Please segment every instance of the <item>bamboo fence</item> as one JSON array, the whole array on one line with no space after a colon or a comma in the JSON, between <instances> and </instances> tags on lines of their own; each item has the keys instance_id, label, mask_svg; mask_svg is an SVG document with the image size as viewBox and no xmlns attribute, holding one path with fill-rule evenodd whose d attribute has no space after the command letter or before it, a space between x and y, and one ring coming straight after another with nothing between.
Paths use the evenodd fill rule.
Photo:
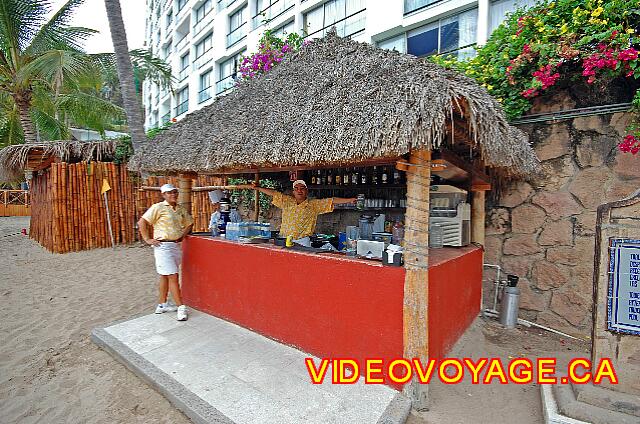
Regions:
<instances>
[{"instance_id":1,"label":"bamboo fence","mask_svg":"<svg viewBox=\"0 0 640 424\"><path fill-rule=\"evenodd\" d=\"M159 186L167 182L178 185L175 177L150 177L144 184L131 173L127 171L126 165L101 162L81 162L73 164L61 162L53 164L39 175L33 178L30 189L31 209L30 237L52 252L63 253L111 246L111 240L109 235L104 197L101 193L102 183L106 179L111 189L106 192L115 244L130 244L139 239L136 222L149 206L162 200L159 192L137 190L140 185ZM193 192L192 197L192 215L195 221L193 232L207 231L212 208L206 192ZM194 186L222 184L218 177L201 176L194 182Z\"/></svg>"},{"instance_id":2,"label":"bamboo fence","mask_svg":"<svg viewBox=\"0 0 640 424\"><path fill-rule=\"evenodd\" d=\"M194 223L193 232L207 232L213 207L209 200L208 192L192 192L191 202L192 206L191 213L194 219ZM163 201L159 191L137 191L136 206L138 213L139 217L154 203ZM149 177L143 185L154 187L159 187L166 183L170 183L178 188L178 181L177 177ZM193 186L197 187L219 185L223 184L223 180L219 177L207 176L200 176L193 181Z\"/></svg>"},{"instance_id":3,"label":"bamboo fence","mask_svg":"<svg viewBox=\"0 0 640 424\"><path fill-rule=\"evenodd\" d=\"M27 216L31 215L30 198L28 190L0 190L0 216L6 217L7 216Z\"/></svg>"}]
</instances>

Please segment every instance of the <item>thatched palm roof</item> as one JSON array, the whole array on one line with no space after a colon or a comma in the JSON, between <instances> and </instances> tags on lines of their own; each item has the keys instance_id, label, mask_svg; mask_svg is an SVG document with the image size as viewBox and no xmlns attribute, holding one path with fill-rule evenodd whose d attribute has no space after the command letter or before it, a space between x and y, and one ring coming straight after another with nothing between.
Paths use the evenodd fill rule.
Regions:
<instances>
[{"instance_id":1,"label":"thatched palm roof","mask_svg":"<svg viewBox=\"0 0 640 424\"><path fill-rule=\"evenodd\" d=\"M54 141L13 145L8 146L0 150L0 181L9 182L23 179L24 171L30 169L30 164L35 162L43 164L52 157L65 162L74 162L84 160L109 161L113 159L118 140L102 140L98 141Z\"/></svg>"},{"instance_id":2,"label":"thatched palm roof","mask_svg":"<svg viewBox=\"0 0 640 424\"><path fill-rule=\"evenodd\" d=\"M421 59L331 35L307 45L262 77L241 83L232 93L216 100L213 104L192 113L150 142L131 159L129 167L152 173L198 172L211 173L250 168L263 169L284 166L312 166L351 163L361 160L400 156L416 148L433 149L451 141L451 134L459 134L459 127L451 132L452 118L459 113L466 131L483 164L503 175L520 176L538 171L539 163L524 133L508 124L500 105L481 87L471 79Z\"/></svg>"}]
</instances>

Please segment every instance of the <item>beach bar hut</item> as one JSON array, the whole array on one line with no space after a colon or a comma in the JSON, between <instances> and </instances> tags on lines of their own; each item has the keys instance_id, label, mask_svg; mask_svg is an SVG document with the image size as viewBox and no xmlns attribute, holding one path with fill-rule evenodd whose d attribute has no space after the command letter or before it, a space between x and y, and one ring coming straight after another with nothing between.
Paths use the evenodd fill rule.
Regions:
<instances>
[{"instance_id":1,"label":"beach bar hut","mask_svg":"<svg viewBox=\"0 0 640 424\"><path fill-rule=\"evenodd\" d=\"M394 166L406 172L405 267L387 267L378 262L289 250L271 245L244 245L222 239L192 234L183 245L183 295L190 306L228 320L320 357L379 358L385 359L443 357L477 315L481 301L482 247L484 240L484 194L496 182L519 178L538 172L539 163L524 134L508 124L498 102L472 80L421 59L330 35L309 44L262 77L244 82L211 105L187 116L134 155L130 163L131 168L151 173L181 175L184 195L190 190L189 181L197 174L264 176L271 173L369 165ZM430 176L434 173L461 182L473 195L471 235L475 244L460 248L428 249ZM428 391L414 380L405 387L417 408L425 405Z\"/></svg>"}]
</instances>

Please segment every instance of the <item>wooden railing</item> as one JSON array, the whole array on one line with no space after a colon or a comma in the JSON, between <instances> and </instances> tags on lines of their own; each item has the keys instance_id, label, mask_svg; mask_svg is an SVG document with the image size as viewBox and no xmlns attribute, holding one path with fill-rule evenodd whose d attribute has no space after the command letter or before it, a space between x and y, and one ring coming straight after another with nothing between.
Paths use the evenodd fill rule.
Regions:
<instances>
[{"instance_id":1,"label":"wooden railing","mask_svg":"<svg viewBox=\"0 0 640 424\"><path fill-rule=\"evenodd\" d=\"M31 212L30 207L30 198L28 190L0 190L0 216L30 216Z\"/></svg>"}]
</instances>

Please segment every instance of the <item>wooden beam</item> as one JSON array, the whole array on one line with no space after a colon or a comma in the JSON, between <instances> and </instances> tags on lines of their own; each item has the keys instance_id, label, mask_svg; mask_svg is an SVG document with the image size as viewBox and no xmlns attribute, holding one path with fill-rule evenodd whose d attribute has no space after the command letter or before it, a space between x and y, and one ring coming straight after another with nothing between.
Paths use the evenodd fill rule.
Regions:
<instances>
[{"instance_id":1,"label":"wooden beam","mask_svg":"<svg viewBox=\"0 0 640 424\"><path fill-rule=\"evenodd\" d=\"M178 198L177 203L185 208L190 215L192 213L191 204L191 200L192 186L193 182L190 174L180 174L178 178Z\"/></svg>"},{"instance_id":2,"label":"wooden beam","mask_svg":"<svg viewBox=\"0 0 640 424\"><path fill-rule=\"evenodd\" d=\"M403 308L403 341L405 358L418 358L422 363L426 363L429 355L428 344L428 250L429 234L428 215L422 211L429 210L429 189L431 169L431 152L426 150L411 151L407 176L407 209L405 217L405 274ZM405 392L411 400L413 407L417 410L428 410L428 386L420 383L415 376L405 388Z\"/></svg>"},{"instance_id":3,"label":"wooden beam","mask_svg":"<svg viewBox=\"0 0 640 424\"><path fill-rule=\"evenodd\" d=\"M485 191L472 191L471 218L471 241L484 246L485 242Z\"/></svg>"},{"instance_id":4,"label":"wooden beam","mask_svg":"<svg viewBox=\"0 0 640 424\"><path fill-rule=\"evenodd\" d=\"M258 222L260 210L260 205L259 201L260 197L260 193L258 190L254 190L254 222ZM254 182L258 187L260 178L260 174L256 172L254 176Z\"/></svg>"},{"instance_id":5,"label":"wooden beam","mask_svg":"<svg viewBox=\"0 0 640 424\"><path fill-rule=\"evenodd\" d=\"M193 192L206 192L216 190L236 190L245 189L235 185L214 185L212 186L204 186L192 187L191 190ZM160 191L160 187L150 186L142 186L137 190L142 191Z\"/></svg>"}]
</instances>

